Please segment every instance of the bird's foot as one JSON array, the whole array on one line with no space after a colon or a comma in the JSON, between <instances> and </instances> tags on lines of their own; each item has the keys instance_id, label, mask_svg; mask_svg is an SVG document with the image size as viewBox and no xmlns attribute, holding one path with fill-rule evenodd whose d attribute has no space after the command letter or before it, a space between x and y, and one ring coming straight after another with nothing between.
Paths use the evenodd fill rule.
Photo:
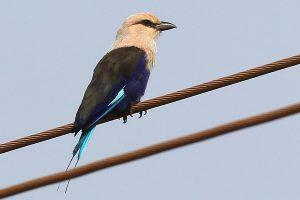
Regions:
<instances>
[{"instance_id":1,"label":"bird's foot","mask_svg":"<svg viewBox=\"0 0 300 200\"><path fill-rule=\"evenodd\" d=\"M126 123L127 123L128 116L133 117L133 113L132 108L131 106L130 108L128 108L127 112L124 112L124 116L122 117L124 125Z\"/></svg>"},{"instance_id":2,"label":"bird's foot","mask_svg":"<svg viewBox=\"0 0 300 200\"><path fill-rule=\"evenodd\" d=\"M147 110L143 111L140 111L139 114L139 118L143 117L142 116L147 114Z\"/></svg>"},{"instance_id":3,"label":"bird's foot","mask_svg":"<svg viewBox=\"0 0 300 200\"><path fill-rule=\"evenodd\" d=\"M126 115L122 117L124 125L126 122L127 124L127 115Z\"/></svg>"}]
</instances>

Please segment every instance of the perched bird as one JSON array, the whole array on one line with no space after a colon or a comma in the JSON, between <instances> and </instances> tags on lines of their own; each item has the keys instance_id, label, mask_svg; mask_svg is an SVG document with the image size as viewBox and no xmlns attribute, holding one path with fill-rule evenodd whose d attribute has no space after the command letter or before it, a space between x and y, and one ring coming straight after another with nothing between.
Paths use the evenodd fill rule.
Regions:
<instances>
[{"instance_id":1,"label":"perched bird","mask_svg":"<svg viewBox=\"0 0 300 200\"><path fill-rule=\"evenodd\" d=\"M126 19L118 31L112 48L99 62L94 70L93 77L85 92L84 96L75 118L75 135L81 130L82 132L79 140L73 151L73 156L68 167L77 153L78 155L76 166L95 128L97 122L111 112L122 114L130 111L132 105L139 102L145 91L150 73L154 63L156 51L156 41L161 32L170 29L177 28L174 24L168 22L160 21L155 15L148 13L139 13L130 16ZM125 117L123 119L125 123L128 118Z\"/></svg>"}]
</instances>

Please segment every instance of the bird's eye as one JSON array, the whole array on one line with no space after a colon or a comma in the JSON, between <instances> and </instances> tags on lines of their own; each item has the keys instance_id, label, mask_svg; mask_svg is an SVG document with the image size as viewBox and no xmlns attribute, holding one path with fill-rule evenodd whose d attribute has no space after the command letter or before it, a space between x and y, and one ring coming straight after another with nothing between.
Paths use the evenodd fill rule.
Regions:
<instances>
[{"instance_id":1,"label":"bird's eye","mask_svg":"<svg viewBox=\"0 0 300 200\"><path fill-rule=\"evenodd\" d=\"M153 28L155 25L154 23L149 20L143 20L139 23L142 24L145 26Z\"/></svg>"}]
</instances>

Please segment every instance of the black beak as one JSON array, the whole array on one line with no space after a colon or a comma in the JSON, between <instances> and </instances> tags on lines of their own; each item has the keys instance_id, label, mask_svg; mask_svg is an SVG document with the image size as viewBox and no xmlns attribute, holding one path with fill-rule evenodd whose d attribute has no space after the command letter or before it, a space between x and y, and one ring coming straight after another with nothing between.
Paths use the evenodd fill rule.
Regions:
<instances>
[{"instance_id":1,"label":"black beak","mask_svg":"<svg viewBox=\"0 0 300 200\"><path fill-rule=\"evenodd\" d=\"M161 23L156 25L155 28L160 31L171 30L169 29L177 28L176 25L175 25L171 23L162 21Z\"/></svg>"}]
</instances>

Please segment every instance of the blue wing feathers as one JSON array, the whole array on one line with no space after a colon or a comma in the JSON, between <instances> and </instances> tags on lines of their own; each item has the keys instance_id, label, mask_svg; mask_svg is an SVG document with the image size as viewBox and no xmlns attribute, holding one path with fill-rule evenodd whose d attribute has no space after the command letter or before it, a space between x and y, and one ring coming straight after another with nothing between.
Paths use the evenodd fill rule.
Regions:
<instances>
[{"instance_id":1,"label":"blue wing feathers","mask_svg":"<svg viewBox=\"0 0 300 200\"><path fill-rule=\"evenodd\" d=\"M80 138L73 151L73 155L67 168L70 166L74 157L78 154L77 161L75 165L76 166L95 130L97 123L104 117L109 114L112 110L117 113L122 113L133 104L139 102L141 98L144 94L150 73L146 66L147 62L146 53L142 50L136 47L125 47L123 48L115 49L106 54L98 63L94 71L93 77L88 87L85 92L82 102L77 112L74 124L75 126L74 131L76 135L81 129L82 133Z\"/></svg>"},{"instance_id":2,"label":"blue wing feathers","mask_svg":"<svg viewBox=\"0 0 300 200\"><path fill-rule=\"evenodd\" d=\"M117 94L113 100L107 105L103 113L93 121L93 123L87 128L82 130L82 133L80 138L78 142L74 148L72 157L66 169L66 171L67 171L73 159L77 153L78 151L78 155L77 160L75 164L75 168L77 166L78 162L82 155L85 149L95 130L97 122L103 118L106 115L120 103L126 96L124 89L125 85ZM68 188L70 180L69 179L65 192L66 192ZM58 188L59 190L59 185Z\"/></svg>"},{"instance_id":3,"label":"blue wing feathers","mask_svg":"<svg viewBox=\"0 0 300 200\"><path fill-rule=\"evenodd\" d=\"M141 56L136 64L135 69L132 73L130 79L128 79L124 76L119 77L119 82L115 84L107 95L106 100L103 102L98 104L89 115L90 115L86 121L84 126L80 128L83 130L81 136L78 142L73 151L73 156L75 156L79 150L78 159L79 159L81 155L93 133L94 129L98 122L110 112L114 109L117 111L123 111L129 107L133 103L137 103L144 94L150 73L146 67L146 56Z\"/></svg>"},{"instance_id":4,"label":"blue wing feathers","mask_svg":"<svg viewBox=\"0 0 300 200\"><path fill-rule=\"evenodd\" d=\"M79 150L78 156L78 160L80 158L83 152L95 129L97 122L103 118L105 116L121 102L126 96L124 89L125 85L118 93L115 97L106 107L103 113L94 120L93 121L87 128L83 130L80 138L78 142L73 151L73 156L75 156Z\"/></svg>"}]
</instances>

